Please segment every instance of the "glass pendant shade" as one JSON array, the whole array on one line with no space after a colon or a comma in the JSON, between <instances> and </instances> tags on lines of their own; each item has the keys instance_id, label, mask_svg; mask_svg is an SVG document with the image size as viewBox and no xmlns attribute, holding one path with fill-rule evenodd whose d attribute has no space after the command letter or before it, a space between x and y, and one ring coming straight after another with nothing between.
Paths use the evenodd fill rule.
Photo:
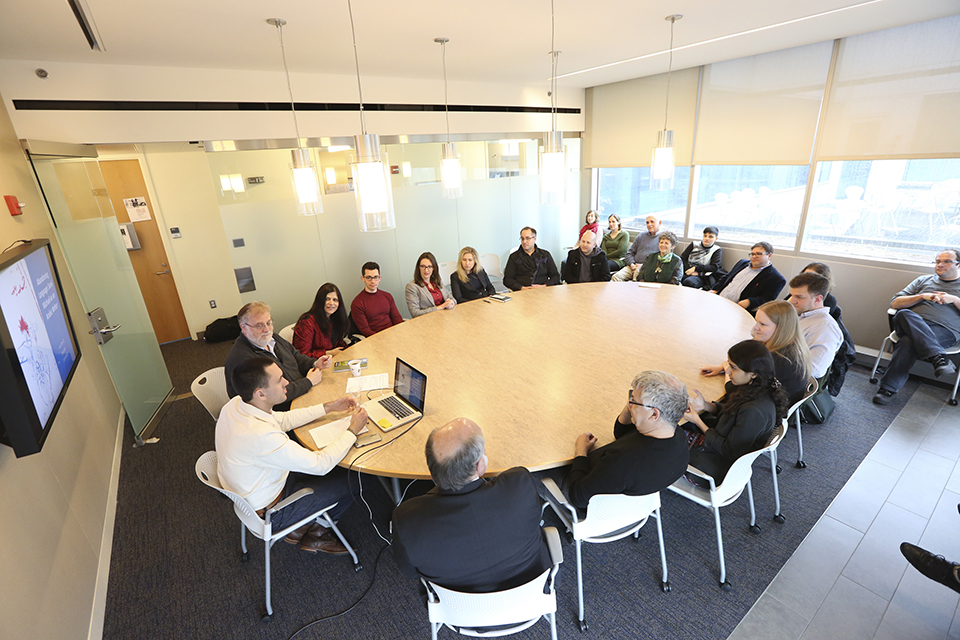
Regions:
<instances>
[{"instance_id":1,"label":"glass pendant shade","mask_svg":"<svg viewBox=\"0 0 960 640\"><path fill-rule=\"evenodd\" d=\"M293 165L292 170L294 186L297 195L298 205L298 214L303 215L316 215L323 212L322 203L320 199L320 186L316 167L311 158L308 149L299 148L292 151Z\"/></svg>"},{"instance_id":2,"label":"glass pendant shade","mask_svg":"<svg viewBox=\"0 0 960 640\"><path fill-rule=\"evenodd\" d=\"M673 130L660 130L658 134L658 142L652 153L649 190L671 190L673 186L674 166Z\"/></svg>"},{"instance_id":3,"label":"glass pendant shade","mask_svg":"<svg viewBox=\"0 0 960 640\"><path fill-rule=\"evenodd\" d=\"M385 155L381 158L379 139L377 134L364 134L355 136L356 156L351 165L360 231L369 232L388 230L396 228L394 212L391 181Z\"/></svg>"},{"instance_id":4,"label":"glass pendant shade","mask_svg":"<svg viewBox=\"0 0 960 640\"><path fill-rule=\"evenodd\" d=\"M447 199L455 199L463 196L460 158L457 155L455 143L442 143L441 170L441 177L443 192L443 197Z\"/></svg>"},{"instance_id":5,"label":"glass pendant shade","mask_svg":"<svg viewBox=\"0 0 960 640\"><path fill-rule=\"evenodd\" d=\"M559 205L564 203L565 197L565 160L562 142L562 132L557 130L544 134L540 163L540 205Z\"/></svg>"}]
</instances>

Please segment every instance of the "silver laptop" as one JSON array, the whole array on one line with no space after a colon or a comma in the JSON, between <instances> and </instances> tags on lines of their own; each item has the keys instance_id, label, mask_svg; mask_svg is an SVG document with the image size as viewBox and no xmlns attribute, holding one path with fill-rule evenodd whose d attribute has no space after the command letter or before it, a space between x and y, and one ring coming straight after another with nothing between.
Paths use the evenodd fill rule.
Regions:
<instances>
[{"instance_id":1,"label":"silver laptop","mask_svg":"<svg viewBox=\"0 0 960 640\"><path fill-rule=\"evenodd\" d=\"M385 432L404 425L423 416L423 411L427 378L423 373L415 369L398 357L396 361L393 392L372 400L367 401L363 405L368 414L369 420Z\"/></svg>"}]
</instances>

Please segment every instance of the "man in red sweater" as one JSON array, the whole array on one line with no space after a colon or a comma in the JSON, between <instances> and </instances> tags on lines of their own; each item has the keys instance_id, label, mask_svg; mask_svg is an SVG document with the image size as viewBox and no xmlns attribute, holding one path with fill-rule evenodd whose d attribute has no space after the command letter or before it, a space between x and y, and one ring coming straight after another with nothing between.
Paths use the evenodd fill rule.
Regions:
<instances>
[{"instance_id":1,"label":"man in red sweater","mask_svg":"<svg viewBox=\"0 0 960 640\"><path fill-rule=\"evenodd\" d=\"M362 280L365 288L353 300L351 306L352 319L361 333L367 337L392 326L403 322L392 295L385 291L379 291L380 275L379 265L375 262L366 262L362 268Z\"/></svg>"}]
</instances>

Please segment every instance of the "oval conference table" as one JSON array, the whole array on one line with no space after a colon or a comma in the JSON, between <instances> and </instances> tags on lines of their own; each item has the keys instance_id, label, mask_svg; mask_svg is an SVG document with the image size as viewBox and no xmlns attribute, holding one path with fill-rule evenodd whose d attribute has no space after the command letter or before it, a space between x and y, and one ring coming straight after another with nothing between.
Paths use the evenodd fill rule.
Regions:
<instances>
[{"instance_id":1,"label":"oval conference table","mask_svg":"<svg viewBox=\"0 0 960 640\"><path fill-rule=\"evenodd\" d=\"M410 320L365 339L345 351L336 360L368 358L364 375L388 373L391 385L397 356L427 375L424 416L410 429L408 424L384 433L370 422L367 427L380 433L383 440L367 447L351 449L340 465L393 480L394 499L399 500L397 479L431 479L424 457L425 440L433 429L461 416L474 420L484 430L489 477L518 465L537 472L571 463L576 436L585 431L593 432L601 446L613 440L613 423L626 402L632 378L641 370L658 369L672 373L687 385L690 395L697 388L708 398L717 398L723 391L723 378L699 376L701 365L722 363L731 344L748 338L754 319L737 304L707 292L681 286L628 283L581 283L513 292L508 303L476 300ZM344 395L350 372L335 373L327 368L321 382L292 403L294 408L329 401ZM296 435L306 447L315 448L308 429L346 414L333 413L296 430ZM368 392L373 399L382 392Z\"/></svg>"}]
</instances>

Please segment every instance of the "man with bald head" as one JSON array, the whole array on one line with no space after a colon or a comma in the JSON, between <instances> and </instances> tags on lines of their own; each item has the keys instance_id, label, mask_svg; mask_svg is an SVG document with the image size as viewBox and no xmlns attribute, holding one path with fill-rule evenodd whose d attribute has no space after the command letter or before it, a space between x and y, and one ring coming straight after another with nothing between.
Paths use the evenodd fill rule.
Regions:
<instances>
[{"instance_id":1,"label":"man with bald head","mask_svg":"<svg viewBox=\"0 0 960 640\"><path fill-rule=\"evenodd\" d=\"M584 232L579 241L579 247L570 250L566 260L563 265L562 280L569 284L584 282L609 282L611 277L607 256L597 245L596 234L589 230Z\"/></svg>"},{"instance_id":2,"label":"man with bald head","mask_svg":"<svg viewBox=\"0 0 960 640\"><path fill-rule=\"evenodd\" d=\"M489 480L482 479L487 467L483 435L479 425L466 418L458 418L431 432L425 447L427 463L436 487L424 495L402 503L394 510L393 549L398 564L405 573L415 577L421 576L441 586L464 592L480 593L506 590L526 583L553 566L540 528L542 484L522 467L512 468Z\"/></svg>"}]
</instances>

